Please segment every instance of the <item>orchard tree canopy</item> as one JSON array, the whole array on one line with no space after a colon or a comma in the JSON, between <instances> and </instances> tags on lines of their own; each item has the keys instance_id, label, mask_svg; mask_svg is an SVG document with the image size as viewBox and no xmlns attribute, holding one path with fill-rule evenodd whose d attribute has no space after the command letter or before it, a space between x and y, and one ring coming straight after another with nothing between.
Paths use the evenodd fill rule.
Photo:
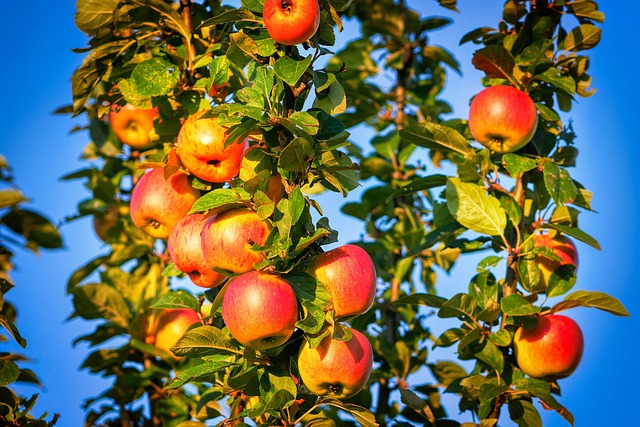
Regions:
<instances>
[{"instance_id":1,"label":"orchard tree canopy","mask_svg":"<svg viewBox=\"0 0 640 427\"><path fill-rule=\"evenodd\" d=\"M89 36L87 46L76 50L85 59L72 77L73 102L58 111L83 118L88 142L82 154L88 166L65 175L64 180L82 180L88 191L72 219L91 216L107 251L90 257L71 274L66 287L75 308L71 316L91 321L96 330L76 339L92 347L81 368L114 381L101 395L86 400L86 426L307 425L317 427L360 425L494 426L509 419L521 426L541 426L540 408L552 409L573 426L572 410L563 406L559 388L580 362L584 343L579 326L565 315L574 307L594 307L623 317L629 314L619 301L597 289L575 289L580 247L600 245L578 222L581 215L593 215L591 192L571 176L579 152L569 114L576 100L593 95L588 52L599 43L604 16L595 1L508 0L495 20L469 32L458 42L475 46L472 65L483 73L485 90L473 99L469 117L451 118L452 108L441 96L449 75L462 69L454 53L431 43L431 33L451 23L446 17L420 15L413 0L243 0L230 7L215 0L77 0L76 26ZM347 243L332 226L341 219L325 216L320 194L327 191L346 195L363 186L360 199L343 204L342 213L362 222L362 240ZM466 291L445 299L438 285L437 274L482 253ZM344 44L341 31L345 19L359 22L360 36ZM445 8L471 14L453 0L438 0L431 9ZM435 316L451 325L442 334L433 334L429 322ZM437 359L439 348L449 348L456 361ZM442 395L457 396L457 407L444 407ZM181 287L185 279L202 288L197 294ZM4 361L0 373L17 372ZM11 213L2 222L12 228Z\"/></svg>"}]
</instances>

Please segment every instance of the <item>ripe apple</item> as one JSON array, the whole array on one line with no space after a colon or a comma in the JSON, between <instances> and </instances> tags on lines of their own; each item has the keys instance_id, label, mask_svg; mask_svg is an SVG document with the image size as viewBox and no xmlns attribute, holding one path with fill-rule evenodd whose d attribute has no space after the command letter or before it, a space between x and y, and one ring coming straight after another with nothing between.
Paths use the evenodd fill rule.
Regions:
<instances>
[{"instance_id":1,"label":"ripe apple","mask_svg":"<svg viewBox=\"0 0 640 427\"><path fill-rule=\"evenodd\" d=\"M263 9L263 16L266 29L270 36L278 43L285 45L296 45L306 41L315 34L318 29L320 21L320 9L318 0L266 0Z\"/></svg>"},{"instance_id":2,"label":"ripe apple","mask_svg":"<svg viewBox=\"0 0 640 427\"><path fill-rule=\"evenodd\" d=\"M327 287L331 295L335 312L335 318L342 318L359 315L368 311L372 305L376 294L376 272L373 262L365 250L356 245L348 244L319 255L310 262L308 272Z\"/></svg>"},{"instance_id":3,"label":"ripe apple","mask_svg":"<svg viewBox=\"0 0 640 427\"><path fill-rule=\"evenodd\" d=\"M525 93L515 88L508 86L492 86L481 91L472 101L469 113L469 124L470 130L476 140L489 149L501 153L507 153L515 151L526 145L532 138L537 128L538 118L536 107L532 99Z\"/></svg>"},{"instance_id":4,"label":"ripe apple","mask_svg":"<svg viewBox=\"0 0 640 427\"><path fill-rule=\"evenodd\" d=\"M239 173L243 154L247 146L247 141L235 141L225 148L226 134L227 128L219 125L216 117L201 118L208 111L204 110L189 117L182 126L177 137L177 153L182 163L192 174L201 179L210 182L222 183L231 179Z\"/></svg>"},{"instance_id":5,"label":"ripe apple","mask_svg":"<svg viewBox=\"0 0 640 427\"><path fill-rule=\"evenodd\" d=\"M97 237L104 242L112 239L112 233L116 232L119 216L119 212L117 207L113 205L110 205L105 213L101 214L94 214L93 227Z\"/></svg>"},{"instance_id":6,"label":"ripe apple","mask_svg":"<svg viewBox=\"0 0 640 427\"><path fill-rule=\"evenodd\" d=\"M280 276L259 271L252 271L236 277L230 282L223 297L222 308L222 317L231 335L244 346L258 350L263 350L279 346L286 342L293 334L298 317L298 308L296 296L290 284Z\"/></svg>"},{"instance_id":7,"label":"ripe apple","mask_svg":"<svg viewBox=\"0 0 640 427\"><path fill-rule=\"evenodd\" d=\"M158 314L153 325L153 342L156 348L163 350L170 353L170 349L185 333L192 325L201 322L200 318L195 311L188 309L165 309Z\"/></svg>"},{"instance_id":8,"label":"ripe apple","mask_svg":"<svg viewBox=\"0 0 640 427\"><path fill-rule=\"evenodd\" d=\"M516 332L514 338L514 349L518 365L523 372L531 377L552 380L563 378L573 373L579 364L583 353L584 341L581 329L575 321L563 315L552 314L539 317L536 326L531 329L526 329L521 326Z\"/></svg>"},{"instance_id":9,"label":"ripe apple","mask_svg":"<svg viewBox=\"0 0 640 427\"><path fill-rule=\"evenodd\" d=\"M203 256L208 266L213 269L218 269L237 274L245 273L254 269L253 264L264 259L262 254L251 249L255 243L260 246L264 245L271 229L269 224L261 219L255 211L237 208L228 210L209 218L206 222L202 231L201 238Z\"/></svg>"},{"instance_id":10,"label":"ripe apple","mask_svg":"<svg viewBox=\"0 0 640 427\"><path fill-rule=\"evenodd\" d=\"M372 369L373 355L371 344L363 334L354 329L352 338L348 341L341 341L328 336L315 348L311 349L307 341L303 342L298 354L298 366L301 379L307 388L313 393L319 396L328 396L340 399L351 397L360 391L368 381Z\"/></svg>"},{"instance_id":11,"label":"ripe apple","mask_svg":"<svg viewBox=\"0 0 640 427\"><path fill-rule=\"evenodd\" d=\"M114 132L121 142L128 145L133 149L138 150L142 150L150 148L154 145L154 140L156 137L154 129L154 120L159 117L158 108L146 109L137 108L130 104L127 104L117 110L112 110L109 114L109 122Z\"/></svg>"},{"instance_id":12,"label":"ripe apple","mask_svg":"<svg viewBox=\"0 0 640 427\"><path fill-rule=\"evenodd\" d=\"M534 247L548 247L552 249L554 254L560 257L560 261L553 260L540 255L535 258L540 272L540 280L536 290L543 291L548 288L551 276L555 270L564 265L571 265L577 270L579 262L578 253L576 247L570 239L563 235L558 234L551 238L548 234L536 234L534 237Z\"/></svg>"},{"instance_id":13,"label":"ripe apple","mask_svg":"<svg viewBox=\"0 0 640 427\"><path fill-rule=\"evenodd\" d=\"M135 225L153 237L165 239L169 236L171 230L178 221L187 214L199 196L199 192L190 185L187 175L178 171L165 179L163 168L154 168L143 175L134 188L131 196L130 207L131 217Z\"/></svg>"},{"instance_id":14,"label":"ripe apple","mask_svg":"<svg viewBox=\"0 0 640 427\"><path fill-rule=\"evenodd\" d=\"M176 267L187 274L195 285L206 288L212 288L221 284L227 277L210 269L205 261L202 253L201 238L201 233L208 218L204 214L195 213L184 217L174 226L168 239L167 246L169 254Z\"/></svg>"}]
</instances>

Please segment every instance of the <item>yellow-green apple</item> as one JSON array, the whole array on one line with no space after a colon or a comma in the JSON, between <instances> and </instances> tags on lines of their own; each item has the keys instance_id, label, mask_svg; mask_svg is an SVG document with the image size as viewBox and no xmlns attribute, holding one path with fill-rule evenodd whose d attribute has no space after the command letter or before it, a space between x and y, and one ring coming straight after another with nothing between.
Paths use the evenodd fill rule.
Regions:
<instances>
[{"instance_id":1,"label":"yellow-green apple","mask_svg":"<svg viewBox=\"0 0 640 427\"><path fill-rule=\"evenodd\" d=\"M318 0L266 0L263 7L263 17L265 26L270 36L278 43L285 45L294 45L302 43L306 41L315 34L318 29L320 21L320 10Z\"/></svg>"},{"instance_id":2,"label":"yellow-green apple","mask_svg":"<svg viewBox=\"0 0 640 427\"><path fill-rule=\"evenodd\" d=\"M538 118L536 107L529 95L515 88L508 86L492 86L481 91L472 101L469 113L469 128L475 139L489 149L501 153L507 153L515 151L526 145L532 138L537 128Z\"/></svg>"},{"instance_id":3,"label":"yellow-green apple","mask_svg":"<svg viewBox=\"0 0 640 427\"><path fill-rule=\"evenodd\" d=\"M153 323L153 343L156 348L169 352L171 347L181 338L192 325L201 322L199 315L195 311L188 309L165 309L160 312Z\"/></svg>"},{"instance_id":4,"label":"yellow-green apple","mask_svg":"<svg viewBox=\"0 0 640 427\"><path fill-rule=\"evenodd\" d=\"M336 318L350 317L365 313L372 306L376 293L376 274L375 267L370 257L364 249L355 245L347 244L316 256L309 264L308 272L327 287L331 295Z\"/></svg>"},{"instance_id":5,"label":"yellow-green apple","mask_svg":"<svg viewBox=\"0 0 640 427\"><path fill-rule=\"evenodd\" d=\"M554 254L560 257L560 261L551 259L540 255L536 256L536 263L540 272L540 280L535 290L542 292L548 288L551 275L560 267L566 265L570 265L577 269L579 262L578 252L575 245L570 239L563 235L557 234L553 237L548 234L536 234L534 237L534 247L547 247L551 248Z\"/></svg>"},{"instance_id":6,"label":"yellow-green apple","mask_svg":"<svg viewBox=\"0 0 640 427\"><path fill-rule=\"evenodd\" d=\"M205 261L210 268L226 271L237 274L245 273L254 269L253 264L261 261L265 258L261 253L252 250L254 243L263 247L271 229L270 223L262 220L256 212L251 210L238 208L225 211L209 218L206 222L202 231L201 238L202 251Z\"/></svg>"},{"instance_id":7,"label":"yellow-green apple","mask_svg":"<svg viewBox=\"0 0 640 427\"><path fill-rule=\"evenodd\" d=\"M117 110L112 110L109 114L109 123L114 132L121 142L128 145L133 149L138 150L144 150L152 147L157 136L154 129L154 120L159 117L158 108L146 109L141 109L129 104L127 104Z\"/></svg>"},{"instance_id":8,"label":"yellow-green apple","mask_svg":"<svg viewBox=\"0 0 640 427\"><path fill-rule=\"evenodd\" d=\"M342 341L335 339L330 335L323 339L317 347L312 349L306 339L302 344L298 354L298 366L301 380L311 392L319 396L327 396L341 399L351 397L360 391L366 384L371 373L373 360L372 348L366 337L357 330L352 330L352 338L348 341Z\"/></svg>"},{"instance_id":9,"label":"yellow-green apple","mask_svg":"<svg viewBox=\"0 0 640 427\"><path fill-rule=\"evenodd\" d=\"M176 172L166 178L164 168L155 168L148 171L139 179L132 192L130 204L130 213L134 224L153 237L166 239L176 223L187 214L199 196L199 191L192 187L186 174L181 172Z\"/></svg>"},{"instance_id":10,"label":"yellow-green apple","mask_svg":"<svg viewBox=\"0 0 640 427\"><path fill-rule=\"evenodd\" d=\"M282 198L284 192L284 188L282 184L282 177L276 173L270 177L267 189L266 194L273 202L276 206Z\"/></svg>"},{"instance_id":11,"label":"yellow-green apple","mask_svg":"<svg viewBox=\"0 0 640 427\"><path fill-rule=\"evenodd\" d=\"M221 284L227 277L209 268L202 253L201 238L201 234L208 217L203 214L197 213L186 216L179 220L173 228L168 238L167 245L168 251L171 258L177 268L188 275L192 282L198 286L206 288L212 288Z\"/></svg>"},{"instance_id":12,"label":"yellow-green apple","mask_svg":"<svg viewBox=\"0 0 640 427\"><path fill-rule=\"evenodd\" d=\"M562 315L553 314L538 317L536 326L528 330L522 326L516 331L514 338L514 349L518 365L523 372L531 377L552 380L564 378L573 373L579 364L583 353L584 341L582 332L578 324L570 318Z\"/></svg>"},{"instance_id":13,"label":"yellow-green apple","mask_svg":"<svg viewBox=\"0 0 640 427\"><path fill-rule=\"evenodd\" d=\"M94 215L93 226L95 232L98 238L104 242L112 240L112 234L116 233L119 217L120 217L118 209L115 205L110 205L104 213Z\"/></svg>"},{"instance_id":14,"label":"yellow-green apple","mask_svg":"<svg viewBox=\"0 0 640 427\"><path fill-rule=\"evenodd\" d=\"M203 110L191 116L183 123L177 138L177 153L181 161L190 173L205 181L220 183L228 181L239 173L243 154L247 146L247 141L234 141L225 148L226 136L226 128L218 124L218 119L214 117L201 117L208 112Z\"/></svg>"},{"instance_id":15,"label":"yellow-green apple","mask_svg":"<svg viewBox=\"0 0 640 427\"><path fill-rule=\"evenodd\" d=\"M298 317L298 308L296 296L290 284L280 276L259 271L250 271L232 279L227 288L222 301L222 317L231 335L244 346L258 350L263 350L279 346L286 342L293 334Z\"/></svg>"}]
</instances>

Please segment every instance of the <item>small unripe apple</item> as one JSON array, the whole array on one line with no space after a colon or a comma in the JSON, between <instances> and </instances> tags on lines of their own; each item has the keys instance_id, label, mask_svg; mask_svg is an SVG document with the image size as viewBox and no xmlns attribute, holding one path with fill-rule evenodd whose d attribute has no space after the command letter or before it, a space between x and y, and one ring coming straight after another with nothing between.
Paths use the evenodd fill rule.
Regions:
<instances>
[{"instance_id":1,"label":"small unripe apple","mask_svg":"<svg viewBox=\"0 0 640 427\"><path fill-rule=\"evenodd\" d=\"M177 153L181 161L190 173L203 180L210 182L220 183L228 181L235 177L239 172L243 155L247 145L247 141L235 141L225 147L227 128L219 125L216 117L205 118L201 117L208 111L204 110L189 117L182 126L177 137Z\"/></svg>"},{"instance_id":2,"label":"small unripe apple","mask_svg":"<svg viewBox=\"0 0 640 427\"><path fill-rule=\"evenodd\" d=\"M540 292L544 292L548 288L551 276L559 267L566 265L571 265L576 269L578 268L579 260L577 249L573 242L565 236L558 234L553 237L547 234L536 234L534 237L534 247L548 247L552 249L554 254L560 257L560 261L550 259L540 255L536 256L536 260L540 273L540 280L536 290Z\"/></svg>"},{"instance_id":3,"label":"small unripe apple","mask_svg":"<svg viewBox=\"0 0 640 427\"><path fill-rule=\"evenodd\" d=\"M121 142L128 145L133 149L138 150L142 150L150 148L154 145L154 139L157 138L154 129L154 120L159 117L158 108L146 109L141 109L127 103L126 105L109 113L109 123L114 132Z\"/></svg>"},{"instance_id":4,"label":"small unripe apple","mask_svg":"<svg viewBox=\"0 0 640 427\"><path fill-rule=\"evenodd\" d=\"M130 213L134 224L153 237L163 239L167 238L176 223L187 214L199 196L199 191L192 187L186 174L177 172L165 178L164 168L155 168L146 172L139 180L133 190L130 203Z\"/></svg>"},{"instance_id":5,"label":"small unripe apple","mask_svg":"<svg viewBox=\"0 0 640 427\"><path fill-rule=\"evenodd\" d=\"M271 228L268 222L262 220L255 211L244 209L231 209L209 218L205 224L201 235L202 253L209 268L222 270L238 274L244 273L254 269L253 264L261 261L265 258L261 253L252 250L254 243L263 247L270 232Z\"/></svg>"},{"instance_id":6,"label":"small unripe apple","mask_svg":"<svg viewBox=\"0 0 640 427\"><path fill-rule=\"evenodd\" d=\"M186 332L193 324L200 323L200 318L195 311L188 309L165 309L157 316L153 325L153 342L156 348L163 350L170 353L170 349Z\"/></svg>"},{"instance_id":7,"label":"small unripe apple","mask_svg":"<svg viewBox=\"0 0 640 427\"><path fill-rule=\"evenodd\" d=\"M347 398L356 394L366 385L371 373L373 361L373 354L371 345L365 336L357 330L352 330L353 337L348 341L341 341L328 336L315 348L311 348L305 339L298 353L298 366L301 380L311 392L319 396L327 396L339 399Z\"/></svg>"},{"instance_id":8,"label":"small unripe apple","mask_svg":"<svg viewBox=\"0 0 640 427\"><path fill-rule=\"evenodd\" d=\"M374 264L367 252L359 246L348 244L319 255L312 260L308 267L308 272L327 287L331 295L335 312L335 318L342 318L354 316L367 312L373 304L376 293L376 273Z\"/></svg>"},{"instance_id":9,"label":"small unripe apple","mask_svg":"<svg viewBox=\"0 0 640 427\"><path fill-rule=\"evenodd\" d=\"M205 261L202 253L201 238L201 233L208 218L204 214L195 213L184 217L173 227L167 242L168 251L171 258L177 268L188 275L192 282L198 286L206 288L212 288L221 284L227 277L210 269Z\"/></svg>"},{"instance_id":10,"label":"small unripe apple","mask_svg":"<svg viewBox=\"0 0 640 427\"><path fill-rule=\"evenodd\" d=\"M564 378L573 373L579 364L583 353L584 343L582 331L575 321L563 315L553 314L539 317L536 326L531 329L519 328L516 332L514 338L514 349L518 365L523 372L531 377L552 380Z\"/></svg>"},{"instance_id":11,"label":"small unripe apple","mask_svg":"<svg viewBox=\"0 0 640 427\"><path fill-rule=\"evenodd\" d=\"M222 305L222 317L231 335L244 346L258 350L263 350L279 346L286 342L293 334L298 317L298 308L296 296L290 284L280 276L257 271L252 271L238 276L231 280L224 295Z\"/></svg>"},{"instance_id":12,"label":"small unripe apple","mask_svg":"<svg viewBox=\"0 0 640 427\"><path fill-rule=\"evenodd\" d=\"M538 118L536 107L532 99L525 93L515 88L508 86L492 86L485 89L475 96L471 104L469 114L469 128L475 139L484 146L499 153L507 153L515 151L526 145L532 138L537 128Z\"/></svg>"},{"instance_id":13,"label":"small unripe apple","mask_svg":"<svg viewBox=\"0 0 640 427\"><path fill-rule=\"evenodd\" d=\"M266 29L270 36L277 42L284 45L294 45L302 43L306 41L315 34L318 29L320 21L320 9L318 0L266 0L263 9L263 16Z\"/></svg>"}]
</instances>

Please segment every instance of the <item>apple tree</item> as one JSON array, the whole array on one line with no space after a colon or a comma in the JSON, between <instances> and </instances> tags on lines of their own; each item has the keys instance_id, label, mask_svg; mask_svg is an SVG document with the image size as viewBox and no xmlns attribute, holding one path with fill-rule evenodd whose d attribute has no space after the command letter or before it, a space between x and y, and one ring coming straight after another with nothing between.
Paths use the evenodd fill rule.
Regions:
<instances>
[{"instance_id":1,"label":"apple tree","mask_svg":"<svg viewBox=\"0 0 640 427\"><path fill-rule=\"evenodd\" d=\"M123 0L77 0L76 25L91 37L72 81L73 104L60 110L84 118L90 141L81 155L91 164L64 177L83 181L90 195L79 203L76 217L92 216L105 250L72 273L67 285L76 317L96 322L95 331L77 339L92 346L81 368L114 381L101 395L86 399L86 425L198 426L203 425L380 425L495 426L501 416L522 425L541 425L536 400L573 424L573 415L559 402L560 377L528 371L514 350L519 337L556 313L578 306L599 308L617 315L629 315L617 300L597 290L575 290L577 259L565 260L555 247L535 244L539 236L570 239L598 248L598 242L578 226L578 215L591 211L592 194L570 175L579 153L571 123L565 119L576 97L592 95L587 51L599 43L604 16L594 1L508 0L498 24L470 30L460 42L478 45L471 63L484 74L485 87L511 86L535 106L532 140L497 151L480 145L481 137L471 132L467 118L452 118L452 108L441 95L449 73L461 71L454 53L430 43L430 33L452 22L446 18L420 15L409 0L244 0L229 7L219 1ZM241 212L257 219L266 229L264 240L241 234L249 227L241 220L226 222L212 235L233 234L243 251L230 252L203 231L175 245L202 239L202 249L188 255L207 258L205 270L184 267L171 249L172 216L179 210L188 216L205 215L204 231ZM346 277L336 283L316 268L333 250L347 246L332 226L341 219L324 216L322 191L348 194L362 185L363 191L342 206L342 213L363 222L363 238L356 245L366 251L352 267L336 269ZM259 276L291 287L297 312L283 342L262 347L241 339L238 327L258 335L279 315L278 300L231 298L241 282L256 286ZM466 291L447 298L441 296L436 277L473 253L485 253ZM360 292L369 261L377 273L375 298L353 314L339 315L343 298L341 292ZM186 310L196 317L178 331L170 349L158 344L158 318L169 310ZM199 149L187 148L186 123L206 124L216 136ZM246 144L231 176L219 180L200 168L223 168L231 157L227 150ZM455 422L440 400L443 393L459 396L458 409L479 422ZM149 197L177 175L185 183L168 190L142 214L137 198ZM339 41L344 18L359 22L360 36L345 45ZM183 286L187 274L197 284L204 272L222 277L196 293ZM508 141L515 117L490 128L492 140ZM433 359L433 348L454 348L460 363ZM428 323L434 314L451 325L444 333L434 336ZM168 191L195 194L187 205L173 200ZM126 110L145 112L131 117L120 127L114 117ZM247 270L229 266L249 253L253 258ZM458 8L455 0L438 0L432 7ZM145 185L148 169L159 176L159 184ZM332 353L336 347L333 365L325 369L322 355ZM146 137L142 146L127 138L127 134ZM245 314L230 320L226 306ZM357 390L345 393L353 375ZM264 315L251 315L254 302ZM475 122L487 119L482 108Z\"/></svg>"},{"instance_id":2,"label":"apple tree","mask_svg":"<svg viewBox=\"0 0 640 427\"><path fill-rule=\"evenodd\" d=\"M13 305L4 296L16 285L9 275L14 267L15 251L28 250L38 254L41 249L56 249L62 247L62 239L55 225L39 213L23 206L29 201L15 183L12 168L0 153L0 324L4 332L0 336L0 341L14 340L24 350L28 342L21 334L16 324L17 312ZM20 365L28 359L25 355L13 352L5 348L0 354L0 421L19 426L47 427L55 425L58 418L57 413L48 422L46 413L36 418L31 412L37 400L38 394L29 397L21 396L11 387L19 383L42 385L36 373Z\"/></svg>"}]
</instances>

